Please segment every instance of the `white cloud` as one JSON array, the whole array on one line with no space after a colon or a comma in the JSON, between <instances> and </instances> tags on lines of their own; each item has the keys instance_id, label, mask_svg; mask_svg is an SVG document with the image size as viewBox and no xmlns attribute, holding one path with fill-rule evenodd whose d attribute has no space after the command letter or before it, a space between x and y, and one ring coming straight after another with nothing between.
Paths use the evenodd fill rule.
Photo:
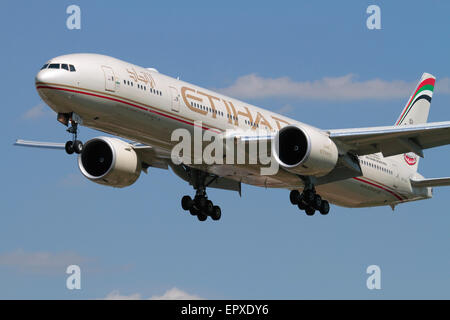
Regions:
<instances>
[{"instance_id":1,"label":"white cloud","mask_svg":"<svg viewBox=\"0 0 450 320\"><path fill-rule=\"evenodd\" d=\"M190 294L187 293L177 288L173 288L168 290L161 296L153 296L149 299L152 300L198 300L203 299L198 296Z\"/></svg>"},{"instance_id":2,"label":"white cloud","mask_svg":"<svg viewBox=\"0 0 450 320\"><path fill-rule=\"evenodd\" d=\"M119 291L117 290L115 290L111 292L105 297L105 300L142 300L142 299L141 295L137 293L129 295L121 295Z\"/></svg>"},{"instance_id":3,"label":"white cloud","mask_svg":"<svg viewBox=\"0 0 450 320\"><path fill-rule=\"evenodd\" d=\"M175 287L174 288L167 290L163 295L159 296L155 295L156 296L152 296L147 300L201 300L202 298L196 295L190 294L183 291ZM118 290L114 290L108 294L105 298L105 300L143 300L142 295L138 293L134 293L129 295L122 295Z\"/></svg>"},{"instance_id":4,"label":"white cloud","mask_svg":"<svg viewBox=\"0 0 450 320\"><path fill-rule=\"evenodd\" d=\"M42 251L36 252L27 252L21 249L12 252L0 254L0 266L9 267L22 272L41 273L65 273L67 266L74 264L79 265L88 260L72 252L68 252L54 253Z\"/></svg>"},{"instance_id":5,"label":"white cloud","mask_svg":"<svg viewBox=\"0 0 450 320\"><path fill-rule=\"evenodd\" d=\"M46 107L44 103L43 104L42 102L37 105L26 111L22 116L23 119L32 120L41 118L45 116L50 116L51 114L51 112L49 112L48 107Z\"/></svg>"},{"instance_id":6,"label":"white cloud","mask_svg":"<svg viewBox=\"0 0 450 320\"><path fill-rule=\"evenodd\" d=\"M238 78L231 86L218 90L224 94L241 98L255 98L284 97L301 99L322 100L347 100L380 99L406 98L411 94L417 82L408 82L400 80L396 80L388 81L380 79L374 79L362 81L358 81L357 76L353 74L349 74L339 77L325 77L319 80L309 81L294 81L288 77L272 78L265 78L252 73ZM439 93L450 93L450 78L443 78L438 83L436 87Z\"/></svg>"},{"instance_id":7,"label":"white cloud","mask_svg":"<svg viewBox=\"0 0 450 320\"><path fill-rule=\"evenodd\" d=\"M294 109L293 105L287 104L283 106L277 110L275 111L278 113L286 115L293 111Z\"/></svg>"}]
</instances>

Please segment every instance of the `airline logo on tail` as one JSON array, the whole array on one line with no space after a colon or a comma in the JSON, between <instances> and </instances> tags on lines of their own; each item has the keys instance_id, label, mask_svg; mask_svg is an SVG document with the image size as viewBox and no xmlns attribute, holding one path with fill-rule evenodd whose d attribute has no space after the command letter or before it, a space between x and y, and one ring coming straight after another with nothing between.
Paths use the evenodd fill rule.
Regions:
<instances>
[{"instance_id":1,"label":"airline logo on tail","mask_svg":"<svg viewBox=\"0 0 450 320\"><path fill-rule=\"evenodd\" d=\"M410 98L403 112L399 118L396 124L397 125L403 122L403 121L414 106L418 101L424 99L431 103L432 94L434 89L435 82L435 78L431 75L425 73L415 91Z\"/></svg>"}]
</instances>

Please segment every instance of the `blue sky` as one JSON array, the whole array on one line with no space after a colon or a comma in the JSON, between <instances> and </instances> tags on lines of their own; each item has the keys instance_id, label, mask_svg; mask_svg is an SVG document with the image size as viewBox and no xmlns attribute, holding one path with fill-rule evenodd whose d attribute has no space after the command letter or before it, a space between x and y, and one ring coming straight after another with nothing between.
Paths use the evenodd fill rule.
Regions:
<instances>
[{"instance_id":1,"label":"blue sky","mask_svg":"<svg viewBox=\"0 0 450 320\"><path fill-rule=\"evenodd\" d=\"M395 121L414 85L425 70L446 81L450 78L449 3L442 1L303 1L225 1L118 2L107 1L2 1L0 13L2 111L1 140L2 199L0 206L0 298L94 299L117 295L146 298L165 295L175 287L186 294L211 299L406 298L450 298L449 209L450 188L435 189L433 200L399 205L393 214L390 208L347 209L334 206L328 216L308 217L291 205L286 190L266 190L244 185L242 198L229 191L209 190L208 196L222 206L222 221L201 223L180 209L180 197L194 191L170 171L152 169L129 188L117 190L94 184L84 179L78 171L76 159L58 151L33 150L11 146L16 138L65 141L69 136L41 101L34 87L34 77L41 65L51 57L73 52L92 52L106 54L146 67L155 67L161 72L205 87L225 90L233 86L239 78L252 75L265 79L287 78L294 84L352 75L354 83L363 83L377 78L386 86L395 83L401 88L388 97L382 92L362 98L346 97L338 99L277 94L267 97L248 95L247 101L322 128L339 128L388 125ZM419 170L427 177L449 176L450 147L426 151ZM450 93L448 82L437 83L429 121L450 120ZM65 269L68 264L79 264L82 272L82 290L67 291ZM366 289L366 268L373 264L380 265L382 273L382 291ZM65 9L72 3L81 6L81 30L67 30ZM381 30L368 30L366 9L372 3L381 7ZM100 134L82 127L80 136L85 140ZM404 85L412 87L404 94Z\"/></svg>"}]
</instances>

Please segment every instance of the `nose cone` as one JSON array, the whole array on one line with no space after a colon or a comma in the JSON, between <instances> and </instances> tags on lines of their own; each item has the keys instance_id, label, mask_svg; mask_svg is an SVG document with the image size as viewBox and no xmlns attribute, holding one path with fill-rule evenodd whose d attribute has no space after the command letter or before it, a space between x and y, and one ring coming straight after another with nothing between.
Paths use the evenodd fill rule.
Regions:
<instances>
[{"instance_id":1,"label":"nose cone","mask_svg":"<svg viewBox=\"0 0 450 320\"><path fill-rule=\"evenodd\" d=\"M57 79L57 75L55 71L53 70L43 69L45 70L40 70L35 77L35 83L36 85L44 83L55 83Z\"/></svg>"}]
</instances>

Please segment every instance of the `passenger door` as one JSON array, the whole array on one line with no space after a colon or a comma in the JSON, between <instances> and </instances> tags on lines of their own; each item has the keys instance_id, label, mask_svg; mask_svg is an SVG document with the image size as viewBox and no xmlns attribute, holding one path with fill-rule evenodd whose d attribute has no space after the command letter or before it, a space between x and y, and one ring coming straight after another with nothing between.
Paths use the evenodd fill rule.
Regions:
<instances>
[{"instance_id":1,"label":"passenger door","mask_svg":"<svg viewBox=\"0 0 450 320\"><path fill-rule=\"evenodd\" d=\"M179 112L180 104L180 97L178 93L178 90L174 87L169 87L171 95L171 109L174 111Z\"/></svg>"},{"instance_id":2,"label":"passenger door","mask_svg":"<svg viewBox=\"0 0 450 320\"><path fill-rule=\"evenodd\" d=\"M115 78L114 73L111 67L106 66L102 66L103 72L104 72L105 82L105 89L106 91L115 92Z\"/></svg>"}]
</instances>

